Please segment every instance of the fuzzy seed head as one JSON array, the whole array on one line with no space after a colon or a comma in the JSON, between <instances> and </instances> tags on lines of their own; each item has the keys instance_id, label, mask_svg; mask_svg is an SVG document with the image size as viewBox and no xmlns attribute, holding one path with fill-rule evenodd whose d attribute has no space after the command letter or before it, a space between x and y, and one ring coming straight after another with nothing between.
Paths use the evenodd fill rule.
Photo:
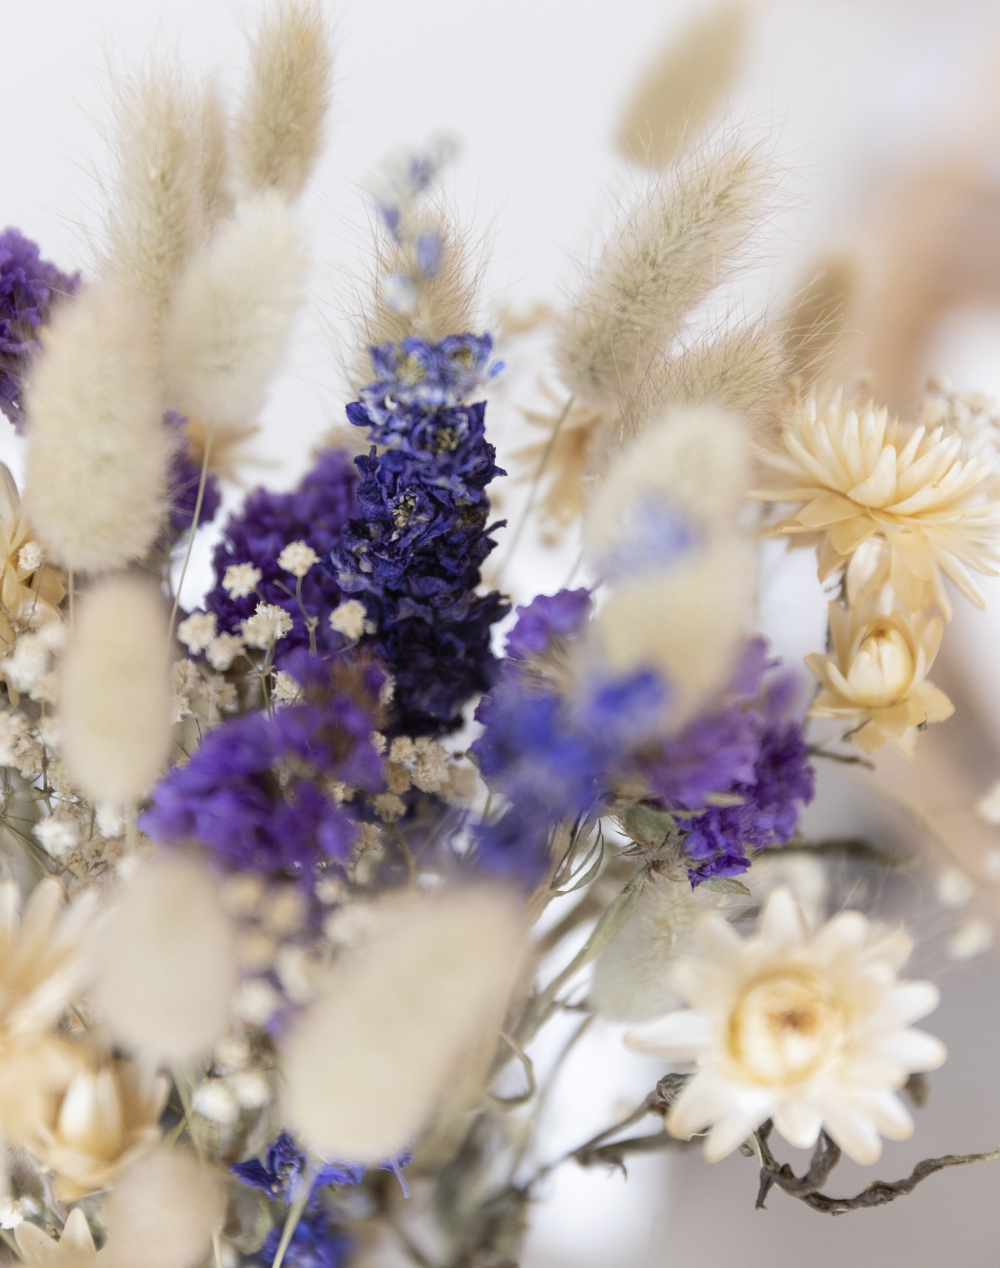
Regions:
<instances>
[{"instance_id":1,"label":"fuzzy seed head","mask_svg":"<svg viewBox=\"0 0 1000 1268\"><path fill-rule=\"evenodd\" d=\"M251 71L244 102L235 126L235 144L244 183L252 190L276 190L289 199L298 196L312 172L322 148L325 119L329 105L333 56L319 5L311 0L282 0L264 20L252 53Z\"/></svg>"},{"instance_id":2,"label":"fuzzy seed head","mask_svg":"<svg viewBox=\"0 0 1000 1268\"><path fill-rule=\"evenodd\" d=\"M170 751L172 715L168 674L166 615L161 597L152 587L130 579L114 578L102 582L82 599L60 673L59 713L62 729L62 755L73 780L95 801L128 803L144 796L164 766Z\"/></svg>"},{"instance_id":3,"label":"fuzzy seed head","mask_svg":"<svg viewBox=\"0 0 1000 1268\"><path fill-rule=\"evenodd\" d=\"M160 532L166 509L166 476L171 442L162 422L163 394L153 352L149 306L111 284L103 283L86 290L59 311L27 388L27 408L30 419L25 504L48 559L83 574L114 570L145 554Z\"/></svg>"}]
</instances>

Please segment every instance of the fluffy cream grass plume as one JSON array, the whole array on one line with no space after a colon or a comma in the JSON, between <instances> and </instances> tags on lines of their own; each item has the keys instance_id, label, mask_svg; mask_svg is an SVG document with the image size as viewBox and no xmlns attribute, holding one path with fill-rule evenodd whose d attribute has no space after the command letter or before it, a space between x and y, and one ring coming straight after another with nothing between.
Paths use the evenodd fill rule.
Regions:
<instances>
[{"instance_id":1,"label":"fluffy cream grass plume","mask_svg":"<svg viewBox=\"0 0 1000 1268\"><path fill-rule=\"evenodd\" d=\"M205 869L191 858L175 854L155 857L141 863L119 904L112 910L98 940L95 997L114 1036L147 1055L164 1060L182 1060L203 1053L225 1030L230 1018L230 1002L239 982L234 931L219 902L215 884Z\"/></svg>"},{"instance_id":2,"label":"fluffy cream grass plume","mask_svg":"<svg viewBox=\"0 0 1000 1268\"><path fill-rule=\"evenodd\" d=\"M101 1253L102 1268L186 1268L194 1268L206 1261L214 1233L220 1228L226 1214L221 1184L216 1175L182 1148L158 1149L135 1164L109 1192L103 1211L108 1243Z\"/></svg>"},{"instance_id":3,"label":"fluffy cream grass plume","mask_svg":"<svg viewBox=\"0 0 1000 1268\"><path fill-rule=\"evenodd\" d=\"M322 147L325 118L329 103L333 57L319 4L311 0L284 0L264 19L252 55L251 73L244 102L235 127L236 146L243 178L250 190L275 189L291 199L299 194L311 174Z\"/></svg>"},{"instance_id":4,"label":"fluffy cream grass plume","mask_svg":"<svg viewBox=\"0 0 1000 1268\"><path fill-rule=\"evenodd\" d=\"M157 313L161 312L202 232L200 173L199 101L178 70L152 60L122 91L118 107L118 175L109 234L109 264L115 277L148 298Z\"/></svg>"},{"instance_id":5,"label":"fluffy cream grass plume","mask_svg":"<svg viewBox=\"0 0 1000 1268\"><path fill-rule=\"evenodd\" d=\"M458 1068L486 1027L497 1025L523 959L523 922L509 894L480 888L457 890L435 899L413 898L404 908L392 903L368 940L333 971L327 993L307 1016L288 1047L285 1064L292 1120L305 1139L324 1156L371 1161L393 1155L418 1136Z\"/></svg>"},{"instance_id":6,"label":"fluffy cream grass plume","mask_svg":"<svg viewBox=\"0 0 1000 1268\"><path fill-rule=\"evenodd\" d=\"M562 320L556 336L556 357L565 382L575 395L590 404L605 407L638 389L654 360L678 332L686 314L720 282L745 238L769 179L761 152L737 135L702 150L677 167L654 177L628 210L622 223L609 239L578 300Z\"/></svg>"},{"instance_id":7,"label":"fluffy cream grass plume","mask_svg":"<svg viewBox=\"0 0 1000 1268\"><path fill-rule=\"evenodd\" d=\"M170 752L172 713L168 678L167 621L161 594L150 584L119 576L102 581L82 600L60 672L59 711L62 733L62 755L71 778L93 802L132 803L145 795L165 764Z\"/></svg>"},{"instance_id":8,"label":"fluffy cream grass plume","mask_svg":"<svg viewBox=\"0 0 1000 1268\"><path fill-rule=\"evenodd\" d=\"M670 977L673 965L688 948L698 919L703 913L720 905L720 896L700 886L693 889L687 879L676 881L654 874L644 888L627 924L597 959L590 993L590 1001L598 1013L614 1021L640 1022L659 1016L680 1003Z\"/></svg>"},{"instance_id":9,"label":"fluffy cream grass plume","mask_svg":"<svg viewBox=\"0 0 1000 1268\"><path fill-rule=\"evenodd\" d=\"M689 717L710 694L726 685L737 653L752 623L756 576L755 551L745 540L724 536L707 549L688 551L673 567L657 573L641 575L615 586L592 624L597 650L613 670L623 672L652 667L663 670L674 689L674 718L679 722Z\"/></svg>"},{"instance_id":10,"label":"fluffy cream grass plume","mask_svg":"<svg viewBox=\"0 0 1000 1268\"><path fill-rule=\"evenodd\" d=\"M683 532L683 525L698 525L704 530L732 524L749 487L751 460L748 431L740 419L714 406L668 408L633 441L620 451L594 493L587 521L587 543L598 561L623 554L636 556L654 531L653 512L657 525L665 515ZM615 582L611 574L604 579Z\"/></svg>"},{"instance_id":11,"label":"fluffy cream grass plume","mask_svg":"<svg viewBox=\"0 0 1000 1268\"><path fill-rule=\"evenodd\" d=\"M165 332L163 353L171 402L210 421L255 417L265 402L267 388L286 351L295 314L302 301L308 258L288 205L280 195L271 191L245 199L206 247L192 261L177 290Z\"/></svg>"},{"instance_id":12,"label":"fluffy cream grass plume","mask_svg":"<svg viewBox=\"0 0 1000 1268\"><path fill-rule=\"evenodd\" d=\"M200 106L200 129L201 143L198 175L202 214L208 227L213 228L222 219L231 214L234 200L229 185L229 123L221 96L215 83L210 81L202 87Z\"/></svg>"},{"instance_id":13,"label":"fluffy cream grass plume","mask_svg":"<svg viewBox=\"0 0 1000 1268\"><path fill-rule=\"evenodd\" d=\"M166 509L166 480L170 440L162 423L163 391L154 356L149 306L112 283L101 283L84 290L74 302L61 308L27 387L27 407L31 416L24 506L50 560L79 573L97 573L117 569L146 552L159 534Z\"/></svg>"},{"instance_id":14,"label":"fluffy cream grass plume","mask_svg":"<svg viewBox=\"0 0 1000 1268\"><path fill-rule=\"evenodd\" d=\"M782 341L787 358L789 375L799 375L806 384L832 379L848 336L848 321L857 297L860 282L858 261L849 255L832 255L823 261L794 298L782 320Z\"/></svg>"},{"instance_id":15,"label":"fluffy cream grass plume","mask_svg":"<svg viewBox=\"0 0 1000 1268\"><path fill-rule=\"evenodd\" d=\"M762 326L755 324L739 327L711 341L699 341L678 354L658 360L634 397L624 404L618 433L607 430L603 449L598 455L593 469L602 470L610 453L623 441L636 434L669 405L716 404L746 419L756 436L772 428L788 376L788 365L780 340Z\"/></svg>"},{"instance_id":16,"label":"fluffy cream grass plume","mask_svg":"<svg viewBox=\"0 0 1000 1268\"><path fill-rule=\"evenodd\" d=\"M743 65L748 33L748 13L741 4L724 4L715 11L690 23L660 54L638 86L622 120L618 136L618 149L625 157L649 167L664 166L672 160L685 137L690 137L719 108Z\"/></svg>"}]
</instances>

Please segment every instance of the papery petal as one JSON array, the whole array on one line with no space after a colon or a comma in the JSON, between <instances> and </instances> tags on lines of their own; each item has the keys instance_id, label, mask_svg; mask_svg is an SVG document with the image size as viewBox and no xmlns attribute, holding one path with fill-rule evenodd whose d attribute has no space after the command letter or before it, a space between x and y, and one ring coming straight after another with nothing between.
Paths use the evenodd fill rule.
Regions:
<instances>
[{"instance_id":1,"label":"papery petal","mask_svg":"<svg viewBox=\"0 0 1000 1268\"><path fill-rule=\"evenodd\" d=\"M941 1066L947 1058L947 1049L939 1039L919 1029L909 1028L881 1037L876 1044L877 1050L897 1061L909 1072L928 1072Z\"/></svg>"},{"instance_id":2,"label":"papery petal","mask_svg":"<svg viewBox=\"0 0 1000 1268\"><path fill-rule=\"evenodd\" d=\"M749 1089L741 1092L738 1102L729 1112L715 1123L705 1143L704 1152L708 1162L715 1162L730 1153L744 1141L771 1115L775 1100L771 1093L762 1089Z\"/></svg>"},{"instance_id":3,"label":"papery petal","mask_svg":"<svg viewBox=\"0 0 1000 1268\"><path fill-rule=\"evenodd\" d=\"M727 1114L742 1094L742 1089L721 1079L711 1069L699 1072L686 1084L666 1119L667 1131L680 1138L687 1139Z\"/></svg>"},{"instance_id":4,"label":"papery petal","mask_svg":"<svg viewBox=\"0 0 1000 1268\"><path fill-rule=\"evenodd\" d=\"M808 935L808 929L801 908L787 887L779 886L771 893L761 913L758 936L777 947L798 946L805 942Z\"/></svg>"},{"instance_id":5,"label":"papery petal","mask_svg":"<svg viewBox=\"0 0 1000 1268\"><path fill-rule=\"evenodd\" d=\"M642 1024L630 1030L625 1036L624 1043L633 1050L658 1056L668 1060L681 1061L692 1061L711 1043L712 1031L710 1019L703 1014L692 1010L682 1010Z\"/></svg>"},{"instance_id":6,"label":"papery petal","mask_svg":"<svg viewBox=\"0 0 1000 1268\"><path fill-rule=\"evenodd\" d=\"M822 1126L823 1118L821 1110L812 1102L804 1098L796 1098L784 1102L776 1107L772 1116L776 1128L789 1144L798 1148L812 1148L815 1144Z\"/></svg>"},{"instance_id":7,"label":"papery petal","mask_svg":"<svg viewBox=\"0 0 1000 1268\"><path fill-rule=\"evenodd\" d=\"M870 1165L877 1162L882 1152L882 1142L872 1120L859 1112L847 1109L840 1105L832 1106L824 1105L824 1128L830 1136L851 1159L863 1165Z\"/></svg>"}]
</instances>

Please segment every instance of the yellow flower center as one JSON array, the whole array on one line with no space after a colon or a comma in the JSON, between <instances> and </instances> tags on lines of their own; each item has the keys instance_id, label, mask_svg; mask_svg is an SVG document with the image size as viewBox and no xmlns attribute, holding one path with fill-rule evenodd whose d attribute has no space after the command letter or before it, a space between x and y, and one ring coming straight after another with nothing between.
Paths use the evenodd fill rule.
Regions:
<instances>
[{"instance_id":1,"label":"yellow flower center","mask_svg":"<svg viewBox=\"0 0 1000 1268\"><path fill-rule=\"evenodd\" d=\"M852 661L847 677L859 700L864 704L871 707L888 705L902 698L911 685L915 668L912 651L903 634L893 624L878 621L864 639Z\"/></svg>"},{"instance_id":2,"label":"yellow flower center","mask_svg":"<svg viewBox=\"0 0 1000 1268\"><path fill-rule=\"evenodd\" d=\"M728 1042L730 1055L750 1078L767 1085L797 1083L813 1074L838 1048L845 1031L845 1013L829 984L803 969L787 969L759 978L746 989L730 1016Z\"/></svg>"}]
</instances>

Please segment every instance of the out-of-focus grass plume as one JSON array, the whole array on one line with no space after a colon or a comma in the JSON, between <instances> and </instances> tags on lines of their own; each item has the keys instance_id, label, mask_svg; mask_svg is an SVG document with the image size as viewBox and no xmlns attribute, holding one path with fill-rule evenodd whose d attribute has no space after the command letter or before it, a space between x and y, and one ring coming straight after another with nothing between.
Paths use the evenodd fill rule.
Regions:
<instances>
[{"instance_id":1,"label":"out-of-focus grass plume","mask_svg":"<svg viewBox=\"0 0 1000 1268\"><path fill-rule=\"evenodd\" d=\"M708 121L720 111L743 66L749 30L749 16L744 5L731 2L706 15L698 17L666 45L641 80L620 122L616 143L623 157L647 167L662 167L671 162L684 142L689 142Z\"/></svg>"},{"instance_id":2,"label":"out-of-focus grass plume","mask_svg":"<svg viewBox=\"0 0 1000 1268\"><path fill-rule=\"evenodd\" d=\"M80 603L61 670L59 697L63 757L73 780L94 801L125 805L143 798L165 765L171 746L171 705L168 681L167 618L163 596L150 584L119 576L99 583Z\"/></svg>"},{"instance_id":3,"label":"out-of-focus grass plume","mask_svg":"<svg viewBox=\"0 0 1000 1268\"><path fill-rule=\"evenodd\" d=\"M122 899L111 912L99 940L95 997L111 1030L123 1042L164 1060L183 1060L203 1053L225 1030L230 1018L230 1004L239 981L233 928L218 899L215 884L204 865L182 854L152 857L139 865Z\"/></svg>"},{"instance_id":4,"label":"out-of-focus grass plume","mask_svg":"<svg viewBox=\"0 0 1000 1268\"><path fill-rule=\"evenodd\" d=\"M496 1022L521 969L524 952L522 919L513 900L501 889L460 889L433 900L416 897L404 905L390 903L376 913L372 935L331 976L328 990L303 1023L287 1049L286 1068L292 1121L314 1148L324 1156L371 1161L387 1157L412 1144L445 1091L462 1058L475 1043L483 1025Z\"/></svg>"},{"instance_id":5,"label":"out-of-focus grass plume","mask_svg":"<svg viewBox=\"0 0 1000 1268\"><path fill-rule=\"evenodd\" d=\"M145 554L159 534L165 516L170 438L162 423L163 387L154 347L150 302L106 281L87 288L60 311L28 383L26 396L30 422L24 504L50 559L80 573L96 573L117 569Z\"/></svg>"},{"instance_id":6,"label":"out-of-focus grass plume","mask_svg":"<svg viewBox=\"0 0 1000 1268\"><path fill-rule=\"evenodd\" d=\"M243 104L235 123L235 137L241 177L250 190L274 189L289 198L297 198L314 169L323 145L324 125L330 98L333 57L320 7L314 0L285 0L265 16L253 48L251 72Z\"/></svg>"}]
</instances>

